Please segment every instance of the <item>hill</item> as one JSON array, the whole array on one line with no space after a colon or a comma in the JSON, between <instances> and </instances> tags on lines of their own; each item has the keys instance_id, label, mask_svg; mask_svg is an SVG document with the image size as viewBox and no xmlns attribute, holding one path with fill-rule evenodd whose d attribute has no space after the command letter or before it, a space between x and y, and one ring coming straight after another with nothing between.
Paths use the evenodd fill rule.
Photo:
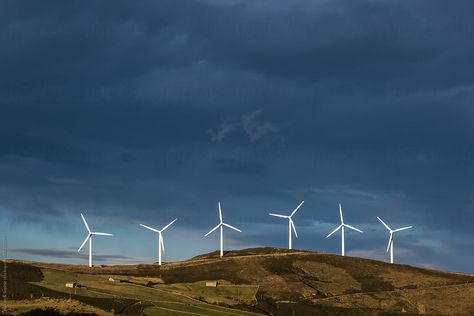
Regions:
<instances>
[{"instance_id":1,"label":"hill","mask_svg":"<svg viewBox=\"0 0 474 316\"><path fill-rule=\"evenodd\" d=\"M153 265L99 266L90 269L85 266L37 263L31 262L9 262L9 271L20 277L8 286L15 296L12 301L37 300L41 297L72 299L85 306L98 309L104 313L117 312L133 315L145 314L150 315L174 315L184 312L200 315L241 315L264 314L287 315L440 315L474 315L474 276L418 268L405 265L393 265L374 260L303 251L269 248L258 248L227 252L222 259L217 252L201 255L185 261L166 263L162 266ZM65 287L65 282L78 282L82 287L73 290ZM218 281L218 287L207 287L205 281ZM91 309L91 313L98 313Z\"/></svg>"}]
</instances>

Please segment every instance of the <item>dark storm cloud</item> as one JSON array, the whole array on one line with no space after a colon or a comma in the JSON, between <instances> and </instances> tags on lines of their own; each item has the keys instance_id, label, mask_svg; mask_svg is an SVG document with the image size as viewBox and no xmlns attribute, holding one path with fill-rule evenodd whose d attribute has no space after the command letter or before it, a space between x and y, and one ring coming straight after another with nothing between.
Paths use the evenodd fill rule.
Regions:
<instances>
[{"instance_id":1,"label":"dark storm cloud","mask_svg":"<svg viewBox=\"0 0 474 316\"><path fill-rule=\"evenodd\" d=\"M2 147L0 150L0 158L7 159L14 159L18 157L41 159L51 161L73 161L73 162L81 160L83 152L76 147L60 142L55 142L40 136L33 135L29 136L20 134L5 134L0 136L0 142L2 143Z\"/></svg>"},{"instance_id":2,"label":"dark storm cloud","mask_svg":"<svg viewBox=\"0 0 474 316\"><path fill-rule=\"evenodd\" d=\"M444 232L457 231L464 236L471 236L468 224L474 213L474 124L474 73L472 36L474 4L470 1L361 1L357 2L335 1L171 1L122 2L85 4L79 1L38 3L3 1L0 9L0 212L34 225L56 216L76 215L81 208L120 221L155 218L157 214L182 216L179 224L195 228L210 222L217 200L223 200L239 222L264 222L270 209L288 209L304 198L306 211L300 215L305 226L315 219L325 223L336 221L337 202L342 202L359 222L371 222L379 212L401 221L419 223ZM465 268L460 258L444 265Z\"/></svg>"},{"instance_id":3,"label":"dark storm cloud","mask_svg":"<svg viewBox=\"0 0 474 316\"><path fill-rule=\"evenodd\" d=\"M224 158L217 158L216 161L217 169L222 172L227 173L233 173L242 175L251 174L260 174L265 172L264 166L251 162L243 161L234 159Z\"/></svg>"}]
</instances>

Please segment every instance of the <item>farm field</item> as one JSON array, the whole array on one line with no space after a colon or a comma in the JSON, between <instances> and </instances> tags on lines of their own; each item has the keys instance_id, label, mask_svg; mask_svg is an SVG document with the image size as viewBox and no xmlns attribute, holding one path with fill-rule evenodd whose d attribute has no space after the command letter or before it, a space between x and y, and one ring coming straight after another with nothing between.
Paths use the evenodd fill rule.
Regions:
<instances>
[{"instance_id":1,"label":"farm field","mask_svg":"<svg viewBox=\"0 0 474 316\"><path fill-rule=\"evenodd\" d=\"M259 248L228 252L224 258L219 258L217 253L211 253L180 262L166 263L162 266L149 265L98 266L91 268L80 265L74 265L10 261L9 302L12 313L19 314L38 308L45 309L50 308L64 314L74 311L78 313L102 315L122 314L127 315L341 315L420 315L428 314L445 315L474 315L474 276L417 268L404 265L392 265L379 261L310 252L268 248ZM215 287L206 286L207 281L219 282ZM76 283L76 288L65 287L66 283Z\"/></svg>"}]
</instances>

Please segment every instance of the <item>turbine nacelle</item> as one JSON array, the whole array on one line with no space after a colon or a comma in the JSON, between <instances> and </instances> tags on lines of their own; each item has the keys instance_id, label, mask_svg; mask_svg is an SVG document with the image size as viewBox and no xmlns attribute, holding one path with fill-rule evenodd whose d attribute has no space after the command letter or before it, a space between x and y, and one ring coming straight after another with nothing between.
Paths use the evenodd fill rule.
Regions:
<instances>
[{"instance_id":1,"label":"turbine nacelle","mask_svg":"<svg viewBox=\"0 0 474 316\"><path fill-rule=\"evenodd\" d=\"M89 267L92 267L92 237L96 235L101 236L113 236L112 234L99 232L92 232L84 217L82 213L81 212L81 216L85 226L88 232L88 234L78 250L79 253L88 241L89 241Z\"/></svg>"},{"instance_id":2,"label":"turbine nacelle","mask_svg":"<svg viewBox=\"0 0 474 316\"><path fill-rule=\"evenodd\" d=\"M232 229L238 232L242 232L241 230L231 225L224 222L223 223L223 218L222 213L221 206L220 202L218 202L219 216L220 221L218 225L217 225L207 233L204 236L206 237L216 230L222 226L224 226Z\"/></svg>"},{"instance_id":3,"label":"turbine nacelle","mask_svg":"<svg viewBox=\"0 0 474 316\"><path fill-rule=\"evenodd\" d=\"M80 252L88 240L92 238L94 235L109 236L113 236L112 234L99 232L92 232L84 217L82 213L81 212L81 216L83 221L86 228L89 233L84 241L78 250L78 252Z\"/></svg>"},{"instance_id":4,"label":"turbine nacelle","mask_svg":"<svg viewBox=\"0 0 474 316\"><path fill-rule=\"evenodd\" d=\"M340 203L339 206L340 218L341 224L329 234L325 237L327 238L334 234L336 232L340 229L344 227L346 227L353 230L358 232L363 233L363 231L350 225L344 223L343 213L342 212L342 207Z\"/></svg>"},{"instance_id":5,"label":"turbine nacelle","mask_svg":"<svg viewBox=\"0 0 474 316\"><path fill-rule=\"evenodd\" d=\"M164 231L175 222L177 221L177 218L175 219L165 226L160 230L153 228L143 224L138 224L141 226L156 233L162 234L161 233Z\"/></svg>"},{"instance_id":6,"label":"turbine nacelle","mask_svg":"<svg viewBox=\"0 0 474 316\"><path fill-rule=\"evenodd\" d=\"M159 250L158 248L159 254L159 265L161 265L161 252L165 253L164 239L162 235L162 231L163 232L175 222L177 221L177 218L175 219L165 226L160 230L153 228L143 224L138 224L148 230L149 230L158 234L159 238Z\"/></svg>"},{"instance_id":7,"label":"turbine nacelle","mask_svg":"<svg viewBox=\"0 0 474 316\"><path fill-rule=\"evenodd\" d=\"M304 201L302 201L292 212L290 215L284 215L273 213L269 213L270 217L271 216L288 219L289 223L289 249L292 249L291 235L292 235L291 231L293 231L296 237L298 237L297 233L292 217L299 209L304 203Z\"/></svg>"},{"instance_id":8,"label":"turbine nacelle","mask_svg":"<svg viewBox=\"0 0 474 316\"><path fill-rule=\"evenodd\" d=\"M343 216L342 207L340 203L339 204L339 208L340 218L341 224L329 234L325 237L328 238L339 230L341 230L341 255L344 256L345 254L345 245L344 228L348 228L358 232L363 233L363 231L359 229L345 223L344 220Z\"/></svg>"},{"instance_id":9,"label":"turbine nacelle","mask_svg":"<svg viewBox=\"0 0 474 316\"><path fill-rule=\"evenodd\" d=\"M220 255L222 258L223 254L223 227L227 227L234 230L238 232L242 232L241 230L231 225L224 222L223 219L222 211L220 202L218 202L219 218L220 221L218 225L217 225L204 235L204 237L206 237L219 228L221 229L220 234Z\"/></svg>"},{"instance_id":10,"label":"turbine nacelle","mask_svg":"<svg viewBox=\"0 0 474 316\"><path fill-rule=\"evenodd\" d=\"M393 234L397 232L409 229L413 227L414 226L409 226L396 229L394 229L394 230L387 225L381 218L377 217L377 218L385 227L389 232L389 239L386 252L390 251L391 247L393 247ZM393 264L393 254L391 254L391 261Z\"/></svg>"}]
</instances>

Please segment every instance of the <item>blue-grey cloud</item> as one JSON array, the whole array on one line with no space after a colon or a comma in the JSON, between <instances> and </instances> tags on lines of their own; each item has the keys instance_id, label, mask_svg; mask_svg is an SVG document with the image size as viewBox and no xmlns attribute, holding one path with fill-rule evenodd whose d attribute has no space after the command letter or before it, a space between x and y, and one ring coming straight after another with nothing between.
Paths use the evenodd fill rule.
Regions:
<instances>
[{"instance_id":1,"label":"blue-grey cloud","mask_svg":"<svg viewBox=\"0 0 474 316\"><path fill-rule=\"evenodd\" d=\"M154 220L177 216L181 226L203 231L214 219L216 201L224 201L229 217L243 225L268 223L268 211L290 209L301 200L306 201L298 220L309 232L299 245L312 249L332 250L332 241L311 242L320 235L311 222L336 223L338 201L357 224L372 223L377 215L416 226L419 240L431 239L430 230L458 234L460 238L472 238L474 159L474 82L472 1L366 1L350 3L342 1L203 1L175 0L134 4L122 1L87 4L77 1L32 4L22 1L7 1L0 3L0 212L3 218L51 232L51 223L76 219L80 211L124 224L136 220ZM438 266L465 271L472 269L461 242L453 239L450 257ZM266 244L281 237L270 229L249 240L241 235L246 244ZM423 254L434 261L433 248L416 247L421 254L409 262L426 264ZM358 253L367 253L378 241L369 239L365 248L357 244Z\"/></svg>"},{"instance_id":2,"label":"blue-grey cloud","mask_svg":"<svg viewBox=\"0 0 474 316\"><path fill-rule=\"evenodd\" d=\"M55 249L19 248L14 248L12 249L8 249L9 253L27 255L34 256L51 258L56 259L77 259L79 255L79 257L84 258L88 256L83 254L78 255L77 251L73 250L59 250ZM121 260L131 260L134 259L126 256L118 255L98 254L94 254L94 261Z\"/></svg>"}]
</instances>

